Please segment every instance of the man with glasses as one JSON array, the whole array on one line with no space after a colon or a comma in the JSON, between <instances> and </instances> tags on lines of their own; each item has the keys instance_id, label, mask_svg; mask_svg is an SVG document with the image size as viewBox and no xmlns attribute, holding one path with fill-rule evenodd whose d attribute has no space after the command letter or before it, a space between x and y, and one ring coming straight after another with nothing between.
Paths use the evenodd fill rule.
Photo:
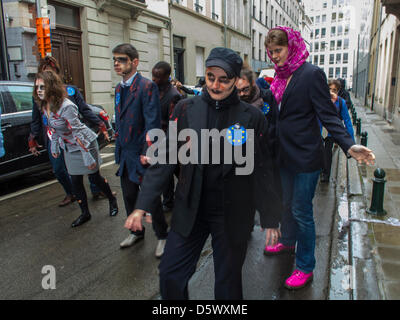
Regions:
<instances>
[{"instance_id":1,"label":"man with glasses","mask_svg":"<svg viewBox=\"0 0 400 320\"><path fill-rule=\"evenodd\" d=\"M159 91L156 84L150 80L143 77L137 70L139 62L139 56L137 51L131 44L121 44L113 49L114 70L123 80L115 87L115 113L116 125L115 162L120 165L116 175L120 176L125 207L128 216L133 211L141 182L148 164L145 154L147 149L151 143L148 138L147 131L161 127L161 111L159 95ZM157 204L153 212L153 228L159 241L163 243L167 236L167 226L162 210L160 196L156 200ZM144 229L136 232L132 232L119 246L125 248L144 238ZM156 250L156 256L162 254Z\"/></svg>"},{"instance_id":2,"label":"man with glasses","mask_svg":"<svg viewBox=\"0 0 400 320\"><path fill-rule=\"evenodd\" d=\"M257 85L255 79L255 73L249 68L245 67L241 69L240 77L236 85L237 90L240 100L241 100L261 109L263 108L264 104L260 89Z\"/></svg>"}]
</instances>

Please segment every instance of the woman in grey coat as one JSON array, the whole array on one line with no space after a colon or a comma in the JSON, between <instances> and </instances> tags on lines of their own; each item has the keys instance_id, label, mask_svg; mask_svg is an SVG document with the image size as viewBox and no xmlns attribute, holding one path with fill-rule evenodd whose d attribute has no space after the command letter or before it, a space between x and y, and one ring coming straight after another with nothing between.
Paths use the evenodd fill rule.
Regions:
<instances>
[{"instance_id":1,"label":"woman in grey coat","mask_svg":"<svg viewBox=\"0 0 400 320\"><path fill-rule=\"evenodd\" d=\"M47 120L47 131L49 136L51 136L51 153L56 159L60 153L60 146L64 151L65 162L68 172L71 177L74 193L77 199L82 212L80 216L72 223L72 227L78 226L90 220L91 216L88 208L87 197L83 182L83 175L88 174L109 200L110 208L109 214L114 217L118 212L117 200L113 194L108 183L100 174L99 170L101 162L97 140L97 135L79 120L78 107L67 98L63 84L60 78L53 71L44 71L36 76L33 95L43 115Z\"/></svg>"}]
</instances>

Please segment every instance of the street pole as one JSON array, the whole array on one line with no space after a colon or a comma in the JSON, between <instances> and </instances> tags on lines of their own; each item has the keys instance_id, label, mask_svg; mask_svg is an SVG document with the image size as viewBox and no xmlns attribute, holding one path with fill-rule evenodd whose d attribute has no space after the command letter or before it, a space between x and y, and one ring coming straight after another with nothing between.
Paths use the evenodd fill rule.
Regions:
<instances>
[{"instance_id":1,"label":"street pole","mask_svg":"<svg viewBox=\"0 0 400 320\"><path fill-rule=\"evenodd\" d=\"M224 46L226 49L227 45L227 25L226 21L227 17L227 5L226 0L223 0L223 9L222 7L223 12L223 16L224 32Z\"/></svg>"},{"instance_id":2,"label":"street pole","mask_svg":"<svg viewBox=\"0 0 400 320\"><path fill-rule=\"evenodd\" d=\"M375 95L376 86L377 72L379 56L379 49L381 32L382 16L382 5L380 2L379 7L379 17L378 32L377 30L378 35L376 47L375 62L374 72L373 76L374 80L373 84L372 97L371 110L373 110L374 109Z\"/></svg>"},{"instance_id":3,"label":"street pole","mask_svg":"<svg viewBox=\"0 0 400 320\"><path fill-rule=\"evenodd\" d=\"M357 51L356 73L356 77L355 94L355 98L357 98L358 86L359 80L358 82L359 76L359 55L360 39L360 34L358 34L358 44Z\"/></svg>"}]
</instances>

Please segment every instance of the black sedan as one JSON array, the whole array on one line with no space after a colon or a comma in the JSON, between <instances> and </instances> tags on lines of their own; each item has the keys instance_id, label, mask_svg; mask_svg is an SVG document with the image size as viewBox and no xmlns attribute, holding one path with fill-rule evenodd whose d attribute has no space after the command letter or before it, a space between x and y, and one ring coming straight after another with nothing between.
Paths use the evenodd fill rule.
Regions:
<instances>
[{"instance_id":1,"label":"black sedan","mask_svg":"<svg viewBox=\"0 0 400 320\"><path fill-rule=\"evenodd\" d=\"M0 158L0 182L22 175L44 170L51 167L46 148L40 148L40 156L35 156L30 153L28 143L28 139L30 132L30 124L32 120L32 99L33 83L24 82L0 81L0 103L2 112L1 117L1 128L4 138L5 155ZM93 111L105 124L111 138L113 134L113 131L108 114L101 106L95 105L89 105ZM108 144L103 135L99 133L98 138L99 145L101 149ZM41 145L44 145L43 140L37 142ZM92 129L97 131L97 127Z\"/></svg>"}]
</instances>

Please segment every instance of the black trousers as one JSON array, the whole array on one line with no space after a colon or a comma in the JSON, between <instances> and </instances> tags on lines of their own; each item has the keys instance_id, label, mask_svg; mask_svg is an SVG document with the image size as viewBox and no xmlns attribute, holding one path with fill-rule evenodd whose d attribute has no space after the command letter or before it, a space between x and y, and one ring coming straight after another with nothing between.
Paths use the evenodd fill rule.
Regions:
<instances>
[{"instance_id":1,"label":"black trousers","mask_svg":"<svg viewBox=\"0 0 400 320\"><path fill-rule=\"evenodd\" d=\"M171 177L170 181L166 184L165 189L163 193L163 198L162 202L163 206L165 206L169 208L173 208L174 204L174 190L175 188L174 177Z\"/></svg>"},{"instance_id":2,"label":"black trousers","mask_svg":"<svg viewBox=\"0 0 400 320\"><path fill-rule=\"evenodd\" d=\"M222 212L218 212L203 209L199 212L193 229L189 237L185 238L172 230L169 232L164 253L159 266L160 276L160 289L162 298L166 300L184 300L189 299L188 290L188 283L195 271L204 244L211 233L212 239L215 279L215 286L214 291L216 300L242 300L242 269L246 254L247 248L247 242L237 246L233 246L227 237L224 227L224 216Z\"/></svg>"},{"instance_id":3,"label":"black trousers","mask_svg":"<svg viewBox=\"0 0 400 320\"><path fill-rule=\"evenodd\" d=\"M332 161L332 151L334 143L334 141L333 137L329 136L327 136L324 140L324 147L323 164L322 173L328 178L330 177Z\"/></svg>"},{"instance_id":4,"label":"black trousers","mask_svg":"<svg viewBox=\"0 0 400 320\"><path fill-rule=\"evenodd\" d=\"M128 174L128 170L125 168L121 177L121 185L126 212L128 217L132 213L135 207L136 202L140 187L139 185L135 183L130 180ZM156 212L152 212L152 225L156 235L159 240L167 238L168 232L168 225L165 219L161 204L161 197L160 197ZM144 235L145 231L144 226L142 231L130 232L133 234L140 235Z\"/></svg>"}]
</instances>

